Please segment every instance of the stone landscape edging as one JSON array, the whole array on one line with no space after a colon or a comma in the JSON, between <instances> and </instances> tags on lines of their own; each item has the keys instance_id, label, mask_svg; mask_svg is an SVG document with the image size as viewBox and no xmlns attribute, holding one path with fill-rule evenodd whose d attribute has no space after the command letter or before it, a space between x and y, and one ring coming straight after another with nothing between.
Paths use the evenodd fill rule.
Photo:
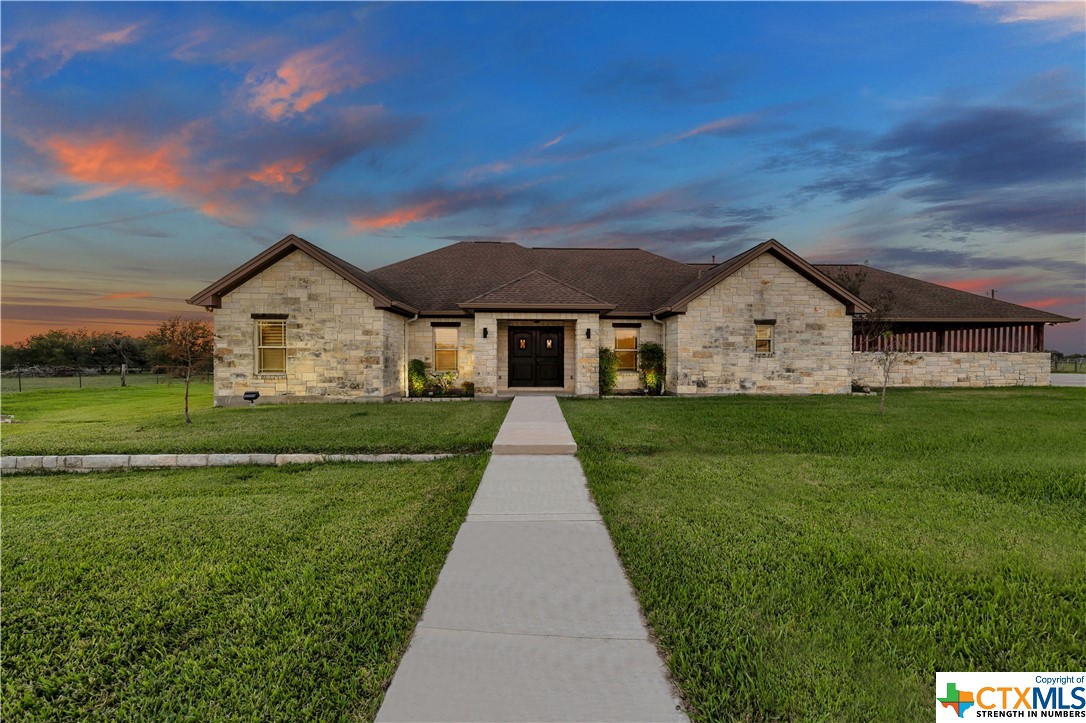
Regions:
<instances>
[{"instance_id":1,"label":"stone landscape edging","mask_svg":"<svg viewBox=\"0 0 1086 723\"><path fill-rule=\"evenodd\" d=\"M32 471L60 471L83 472L106 470L217 467L239 465L280 466L290 464L306 464L336 462L362 462L373 463L402 461L425 462L454 457L459 455L445 453L425 454L316 454L216 453L199 453L195 454L63 455L0 456L0 470L7 472Z\"/></svg>"}]
</instances>

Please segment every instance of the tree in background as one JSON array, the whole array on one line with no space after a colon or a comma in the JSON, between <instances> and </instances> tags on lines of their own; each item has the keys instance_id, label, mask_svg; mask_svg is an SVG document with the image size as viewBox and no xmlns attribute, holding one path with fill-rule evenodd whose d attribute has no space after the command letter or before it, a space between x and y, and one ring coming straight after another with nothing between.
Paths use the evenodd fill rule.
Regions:
<instances>
[{"instance_id":1,"label":"tree in background","mask_svg":"<svg viewBox=\"0 0 1086 723\"><path fill-rule=\"evenodd\" d=\"M4 349L6 357L9 353L16 359L16 366L83 367L90 361L89 351L90 335L86 329L71 330L56 329L32 336L25 341Z\"/></svg>"},{"instance_id":2,"label":"tree in background","mask_svg":"<svg viewBox=\"0 0 1086 723\"><path fill-rule=\"evenodd\" d=\"M210 323L186 319L178 316L167 320L145 337L151 361L185 381L184 415L186 424L191 424L189 405L189 393L191 380L197 375L210 369L215 358L214 333Z\"/></svg>"},{"instance_id":3,"label":"tree in background","mask_svg":"<svg viewBox=\"0 0 1086 723\"><path fill-rule=\"evenodd\" d=\"M22 342L11 345L3 345L0 349L0 370L6 371L20 368L28 366L27 360L28 358L25 342Z\"/></svg>"},{"instance_id":4,"label":"tree in background","mask_svg":"<svg viewBox=\"0 0 1086 723\"><path fill-rule=\"evenodd\" d=\"M136 365L141 366L145 363L146 359L145 341L120 332L108 332L92 336L89 343L90 356L103 372L108 368L116 366L120 372L120 386L127 386L127 372L130 366Z\"/></svg>"}]
</instances>

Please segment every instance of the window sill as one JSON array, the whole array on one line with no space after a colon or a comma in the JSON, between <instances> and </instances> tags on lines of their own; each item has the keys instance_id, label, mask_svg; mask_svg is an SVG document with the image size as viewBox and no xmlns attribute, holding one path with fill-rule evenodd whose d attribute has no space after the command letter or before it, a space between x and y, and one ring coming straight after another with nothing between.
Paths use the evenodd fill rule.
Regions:
<instances>
[{"instance_id":1,"label":"window sill","mask_svg":"<svg viewBox=\"0 0 1086 723\"><path fill-rule=\"evenodd\" d=\"M755 352L755 356L757 357L770 358L775 356L775 352Z\"/></svg>"},{"instance_id":2,"label":"window sill","mask_svg":"<svg viewBox=\"0 0 1086 723\"><path fill-rule=\"evenodd\" d=\"M253 375L262 379L287 378L287 373L266 373L258 372Z\"/></svg>"}]
</instances>

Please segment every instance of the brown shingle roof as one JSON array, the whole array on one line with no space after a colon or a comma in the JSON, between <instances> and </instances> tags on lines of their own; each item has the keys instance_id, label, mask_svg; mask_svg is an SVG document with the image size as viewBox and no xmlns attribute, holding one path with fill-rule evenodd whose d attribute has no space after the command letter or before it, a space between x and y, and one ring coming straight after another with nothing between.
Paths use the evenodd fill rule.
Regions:
<instances>
[{"instance_id":1,"label":"brown shingle roof","mask_svg":"<svg viewBox=\"0 0 1086 723\"><path fill-rule=\"evenodd\" d=\"M460 304L537 270L602 302L614 305L613 316L621 313L647 315L679 288L698 276L698 271L685 264L638 249L599 249L529 248L513 243L462 242L370 271L369 275L394 293L426 312L460 313Z\"/></svg>"},{"instance_id":2,"label":"brown shingle roof","mask_svg":"<svg viewBox=\"0 0 1086 723\"><path fill-rule=\"evenodd\" d=\"M917 322L926 321L1002 322L1009 321L1057 323L1076 321L1068 317L970 293L863 265L843 265L818 264L814 265L832 278L840 278L844 275L860 279L859 295L874 306L887 305L884 300L891 301L884 313L888 320Z\"/></svg>"},{"instance_id":3,"label":"brown shingle roof","mask_svg":"<svg viewBox=\"0 0 1086 723\"><path fill-rule=\"evenodd\" d=\"M809 264L773 239L717 265L685 264L639 249L528 248L515 243L461 242L367 272L296 236L289 235L189 299L192 304L217 308L222 296L294 251L305 252L375 298L376 306L407 314L464 315L474 308L566 308L593 309L612 316L643 316L683 311L687 302L762 253L771 253L859 313L879 304L889 292L895 302L888 318L898 321L1036 322L1061 323L1075 319L980 296L866 266ZM863 282L854 295L841 281L842 275L853 276L862 270Z\"/></svg>"},{"instance_id":4,"label":"brown shingle roof","mask_svg":"<svg viewBox=\"0 0 1086 723\"><path fill-rule=\"evenodd\" d=\"M540 271L532 271L526 275L501 285L458 306L465 309L530 308L554 308L596 310L612 310L614 306L568 284L562 282Z\"/></svg>"}]
</instances>

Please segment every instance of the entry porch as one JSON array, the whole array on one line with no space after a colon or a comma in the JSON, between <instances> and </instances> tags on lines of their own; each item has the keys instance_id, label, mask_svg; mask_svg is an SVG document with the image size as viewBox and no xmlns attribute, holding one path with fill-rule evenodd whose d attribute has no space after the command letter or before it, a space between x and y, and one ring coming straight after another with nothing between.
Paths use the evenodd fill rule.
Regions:
<instances>
[{"instance_id":1,"label":"entry porch","mask_svg":"<svg viewBox=\"0 0 1086 723\"><path fill-rule=\"evenodd\" d=\"M588 396L598 395L599 313L582 313L543 312L528 314L521 312L476 312L474 323L475 339L475 396L505 396L527 392Z\"/></svg>"}]
</instances>

